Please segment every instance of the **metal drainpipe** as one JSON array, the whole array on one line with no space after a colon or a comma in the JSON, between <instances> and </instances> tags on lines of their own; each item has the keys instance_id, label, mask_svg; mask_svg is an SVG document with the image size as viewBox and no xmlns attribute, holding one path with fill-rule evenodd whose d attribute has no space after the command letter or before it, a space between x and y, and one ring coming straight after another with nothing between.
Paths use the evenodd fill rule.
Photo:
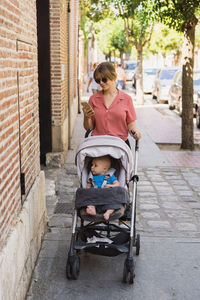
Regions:
<instances>
[{"instance_id":1,"label":"metal drainpipe","mask_svg":"<svg viewBox=\"0 0 200 300\"><path fill-rule=\"evenodd\" d=\"M70 11L71 13L70 6L70 0L68 3L68 148L70 151L71 147L71 111L70 94Z\"/></svg>"}]
</instances>

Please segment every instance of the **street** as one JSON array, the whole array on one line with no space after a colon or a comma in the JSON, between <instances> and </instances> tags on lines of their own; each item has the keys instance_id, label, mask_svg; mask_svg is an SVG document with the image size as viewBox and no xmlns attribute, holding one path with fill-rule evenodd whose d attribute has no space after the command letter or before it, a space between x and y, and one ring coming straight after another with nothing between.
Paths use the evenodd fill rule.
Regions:
<instances>
[{"instance_id":1,"label":"street","mask_svg":"<svg viewBox=\"0 0 200 300\"><path fill-rule=\"evenodd\" d=\"M141 251L139 256L134 256L136 264L134 285L122 284L123 265L126 255L111 257L97 256L85 253L81 255L81 268L78 280L66 280L65 269L71 234L71 214L73 210L73 201L75 192L78 186L78 182L74 163L75 149L84 135L84 131L82 127L82 114L78 116L76 127L73 135L72 148L68 153L66 162L64 167L60 169L45 169L46 183L48 221L48 228L33 276L31 285L26 300L38 300L95 299L99 300L103 299L152 300L192 300L200 298L200 253L199 249L200 243L200 164L196 167L179 167L169 159L169 152L172 156L178 152L176 146L174 151L169 150L171 143L177 144L179 138L180 117L173 111L168 110L167 105L152 104L151 96L146 95L144 107L136 107L139 125L143 137L140 144L139 161L139 174L137 205L137 231L141 236ZM171 136L169 130L172 123L174 132L173 139L166 144L167 150L161 151L157 144L165 144L165 139ZM200 153L196 151L195 159L199 161ZM180 151L191 158L191 153ZM150 128L148 124L155 124L156 128ZM164 122L166 118L171 120L170 124ZM134 141L130 140L133 147Z\"/></svg>"}]
</instances>

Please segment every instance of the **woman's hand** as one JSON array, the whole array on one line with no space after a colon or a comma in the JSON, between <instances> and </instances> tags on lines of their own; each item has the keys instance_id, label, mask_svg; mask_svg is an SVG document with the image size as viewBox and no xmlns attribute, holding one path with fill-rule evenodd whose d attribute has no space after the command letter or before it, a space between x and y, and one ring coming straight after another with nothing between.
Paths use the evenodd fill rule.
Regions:
<instances>
[{"instance_id":1,"label":"woman's hand","mask_svg":"<svg viewBox=\"0 0 200 300\"><path fill-rule=\"evenodd\" d=\"M92 119L90 118L94 115L94 111L91 109L88 110L86 107L82 107L83 112L84 114L84 118L83 125L86 131L93 128Z\"/></svg>"},{"instance_id":2,"label":"woman's hand","mask_svg":"<svg viewBox=\"0 0 200 300\"><path fill-rule=\"evenodd\" d=\"M84 107L82 107L82 108L84 115L85 118L89 119L94 115L94 111L91 109L89 109L89 110Z\"/></svg>"},{"instance_id":3,"label":"woman's hand","mask_svg":"<svg viewBox=\"0 0 200 300\"><path fill-rule=\"evenodd\" d=\"M136 131L132 130L131 129L130 134L135 140L139 140L142 136L140 132L138 130Z\"/></svg>"},{"instance_id":4,"label":"woman's hand","mask_svg":"<svg viewBox=\"0 0 200 300\"><path fill-rule=\"evenodd\" d=\"M142 136L140 132L137 127L136 122L136 121L132 122L128 124L128 129L129 133L134 139L139 140Z\"/></svg>"}]
</instances>

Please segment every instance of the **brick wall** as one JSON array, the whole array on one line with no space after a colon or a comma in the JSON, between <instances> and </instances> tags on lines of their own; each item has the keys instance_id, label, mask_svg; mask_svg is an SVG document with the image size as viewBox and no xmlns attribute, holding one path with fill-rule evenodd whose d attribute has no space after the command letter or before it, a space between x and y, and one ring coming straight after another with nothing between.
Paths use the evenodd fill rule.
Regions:
<instances>
[{"instance_id":1,"label":"brick wall","mask_svg":"<svg viewBox=\"0 0 200 300\"><path fill-rule=\"evenodd\" d=\"M52 120L52 146L53 152L66 152L68 148L68 133L69 129L68 116L68 67L70 70L70 105L76 105L77 99L77 51L78 29L78 0L70 1L70 7L71 11L70 16L70 36L68 33L68 22L69 18L68 9L68 5L69 1L61 0L50 0L50 38L51 56L50 60L51 70L51 98ZM71 112L72 115L70 119L74 120L77 110ZM70 41L70 59L68 56L68 51L69 39ZM71 130L74 128L72 123Z\"/></svg>"},{"instance_id":2,"label":"brick wall","mask_svg":"<svg viewBox=\"0 0 200 300\"><path fill-rule=\"evenodd\" d=\"M35 0L4 0L0 2L0 102L0 213L0 248L3 246L9 231L14 224L24 201L36 177L40 173L39 154L39 131L38 108L37 55L37 43L36 4ZM25 174L25 195L21 196L20 181L20 171Z\"/></svg>"},{"instance_id":3,"label":"brick wall","mask_svg":"<svg viewBox=\"0 0 200 300\"><path fill-rule=\"evenodd\" d=\"M70 36L71 34L70 44L71 50L70 54L71 54L70 60L71 64L70 66L71 74L71 89L72 93L71 94L71 99L74 99L77 95L77 67L78 59L77 55L78 41L77 36L78 38L78 17L79 19L78 10L78 1L71 1L71 17Z\"/></svg>"}]
</instances>

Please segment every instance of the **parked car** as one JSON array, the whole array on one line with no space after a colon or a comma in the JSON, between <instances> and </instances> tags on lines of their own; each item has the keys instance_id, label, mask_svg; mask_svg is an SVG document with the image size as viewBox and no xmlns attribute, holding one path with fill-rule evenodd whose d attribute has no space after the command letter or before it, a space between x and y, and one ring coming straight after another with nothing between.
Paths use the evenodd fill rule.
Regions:
<instances>
[{"instance_id":1,"label":"parked car","mask_svg":"<svg viewBox=\"0 0 200 300\"><path fill-rule=\"evenodd\" d=\"M197 128L200 128L200 91L198 91L197 94L197 100L195 104L196 118L196 124Z\"/></svg>"},{"instance_id":2,"label":"parked car","mask_svg":"<svg viewBox=\"0 0 200 300\"><path fill-rule=\"evenodd\" d=\"M153 89L154 80L157 72L158 70L158 68L143 68L143 89L144 93L149 94L147 93L152 93ZM135 89L136 88L136 70L132 81L132 85Z\"/></svg>"},{"instance_id":3,"label":"parked car","mask_svg":"<svg viewBox=\"0 0 200 300\"><path fill-rule=\"evenodd\" d=\"M154 81L154 85L153 89L152 94L153 99L157 99L157 102L160 103L164 101L165 102L169 100L169 91L174 75L176 72L176 71L180 69L179 67L164 67L166 68L159 69L157 73Z\"/></svg>"},{"instance_id":4,"label":"parked car","mask_svg":"<svg viewBox=\"0 0 200 300\"><path fill-rule=\"evenodd\" d=\"M133 80L133 78L137 64L137 62L135 61L126 61L124 64L124 69L126 76L126 80L129 81Z\"/></svg>"},{"instance_id":5,"label":"parked car","mask_svg":"<svg viewBox=\"0 0 200 300\"><path fill-rule=\"evenodd\" d=\"M169 109L177 109L180 113L181 115L182 109L182 71L180 70L175 73L169 92ZM200 99L198 95L200 92L200 70L194 70L193 77L193 85L194 93L193 97L194 103L194 115L196 115L197 110L198 112L198 106L197 101L198 97ZM200 106L200 102L199 100L199 104Z\"/></svg>"}]
</instances>

